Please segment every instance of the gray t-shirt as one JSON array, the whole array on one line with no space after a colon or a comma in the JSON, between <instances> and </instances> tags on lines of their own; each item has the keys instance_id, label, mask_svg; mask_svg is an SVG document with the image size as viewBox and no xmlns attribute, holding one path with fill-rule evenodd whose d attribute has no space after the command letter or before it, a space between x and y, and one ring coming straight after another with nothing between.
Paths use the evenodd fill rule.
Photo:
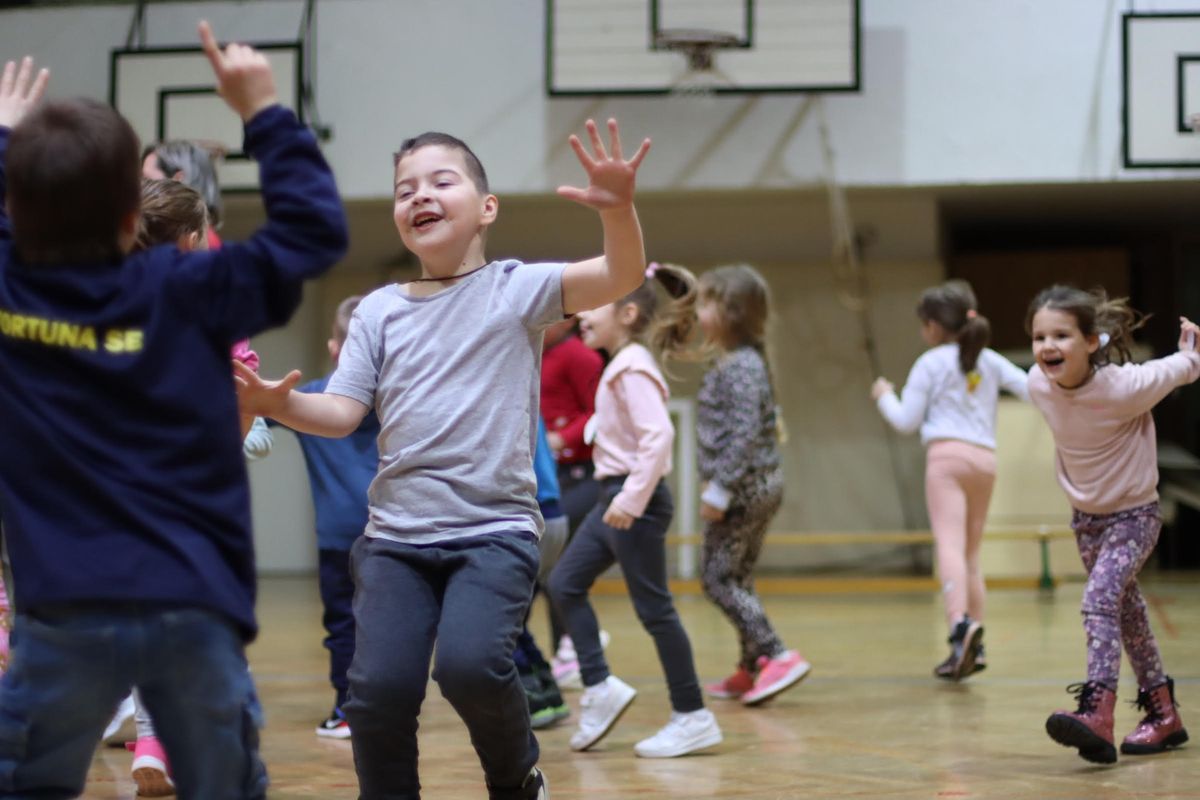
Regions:
<instances>
[{"instance_id":1,"label":"gray t-shirt","mask_svg":"<svg viewBox=\"0 0 1200 800\"><path fill-rule=\"evenodd\" d=\"M369 518L365 534L408 543L427 543L497 532L528 532L540 537L542 521L535 498L536 483L532 465L538 411L543 328L563 318L561 280L564 264L527 264L512 260L496 262L429 297L410 297L394 284L369 294L355 309L337 369L325 390L374 407L381 422L379 472L369 488Z\"/></svg>"}]
</instances>

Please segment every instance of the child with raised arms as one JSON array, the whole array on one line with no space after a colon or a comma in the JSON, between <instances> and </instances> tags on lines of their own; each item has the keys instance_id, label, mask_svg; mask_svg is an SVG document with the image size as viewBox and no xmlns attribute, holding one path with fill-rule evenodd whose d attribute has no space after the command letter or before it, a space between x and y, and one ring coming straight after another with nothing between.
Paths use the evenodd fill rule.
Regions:
<instances>
[{"instance_id":1,"label":"child with raised arms","mask_svg":"<svg viewBox=\"0 0 1200 800\"><path fill-rule=\"evenodd\" d=\"M250 412L272 417L294 429L329 436L347 436L373 407L381 420L379 472L370 489L369 524L350 554L355 576L356 651L349 671L349 695L343 709L350 725L361 798L418 798L417 727L435 641L438 649L433 678L466 725L481 762L490 798L534 798L547 796L525 698L511 654L530 602L538 567L537 540L541 532L532 465L537 420L542 331L563 316L610 302L640 284L645 267L641 230L633 205L635 173L650 146L647 139L628 161L623 156L615 120L609 120L610 153L593 122L587 124L592 153L573 135L569 141L589 177L587 188L561 187L558 194L597 210L603 226L604 255L572 264L524 264L514 260L488 261L484 253L485 234L500 210L481 163L465 143L444 133L426 133L403 142L394 159L394 221L404 245L421 260L421 278L373 291L356 308L336 372L322 395L291 392L299 373L268 383L244 369L243 403Z\"/></svg>"},{"instance_id":2,"label":"child with raised arms","mask_svg":"<svg viewBox=\"0 0 1200 800\"><path fill-rule=\"evenodd\" d=\"M34 78L31 60L7 65L0 80L0 193L0 317L0 450L22 456L0 461L0 498L20 608L16 617L12 664L0 683L0 787L12 797L67 797L82 794L95 746L120 699L136 686L158 726L181 798L262 798L267 776L257 752L259 723L243 647L257 633L249 496L228 353L233 342L287 321L299 303L302 282L322 274L340 258L347 244L345 220L332 176L311 133L278 100L266 57L240 44L220 49L206 23L200 37L223 99L245 122L245 150L259 161L267 223L246 242L211 252L182 252L172 244L130 255L139 219L140 176L137 138L129 124L107 105L88 100L53 101L34 109L47 75Z\"/></svg>"},{"instance_id":3,"label":"child with raised arms","mask_svg":"<svg viewBox=\"0 0 1200 800\"><path fill-rule=\"evenodd\" d=\"M1044 416L1055 438L1057 478L1073 509L1071 525L1088 576L1082 602L1087 668L1086 681L1068 687L1078 698L1077 711L1057 711L1046 720L1046 731L1057 743L1077 749L1082 759L1107 764L1118 760L1112 727L1123 645L1138 684L1136 704L1146 715L1121 744L1120 751L1128 755L1155 754L1188 741L1175 701L1173 680L1166 674L1136 576L1154 548L1162 523L1157 490L1158 477L1156 435L1151 409L1171 391L1200 378L1197 325L1183 317L1177 353L1139 364L1129 363L1132 332L1143 322L1124 300L1109 300L1101 290L1089 292L1066 286L1053 286L1041 292L1031 303L1026 321L1036 362L1029 375L1030 398Z\"/></svg>"},{"instance_id":4,"label":"child with raised arms","mask_svg":"<svg viewBox=\"0 0 1200 800\"><path fill-rule=\"evenodd\" d=\"M636 696L636 689L610 673L603 651L597 618L588 597L595 579L615 563L619 564L639 621L651 636L668 686L672 712L666 727L634 745L637 756L658 758L675 757L717 745L723 738L714 715L705 708L688 637L676 610L668 585L665 538L673 515L673 500L663 477L670 472L674 430L667 408L668 386L654 358L687 352L695 322L695 278L684 268L652 264L642 285L615 302L580 314L583 343L611 354L596 396L596 413L589 425L596 476L601 484L599 499L569 544L551 576L549 591L563 615L578 654L584 688L579 726L568 743L576 752L590 749L606 736ZM659 306L659 285L669 294L669 301Z\"/></svg>"},{"instance_id":5,"label":"child with raised arms","mask_svg":"<svg viewBox=\"0 0 1200 800\"><path fill-rule=\"evenodd\" d=\"M701 560L701 579L705 594L718 606L738 632L739 660L734 674L705 688L711 697L737 699L747 706L759 705L798 683L810 673L811 665L798 651L787 649L769 621L754 587L752 572L760 556L767 528L783 501L783 473L778 444L781 426L766 346L766 332L770 306L769 288L762 276L750 266L734 264L705 272L699 280L698 320L714 358L697 395L697 433L700 478L704 481L700 512L705 522Z\"/></svg>"},{"instance_id":6,"label":"child with raised arms","mask_svg":"<svg viewBox=\"0 0 1200 800\"><path fill-rule=\"evenodd\" d=\"M988 347L990 324L977 310L975 294L965 281L953 280L923 291L917 306L923 340L931 347L913 365L899 398L888 380L879 377L872 387L872 396L885 419L896 429L907 434L919 429L926 452L925 494L934 540L950 648L949 655L932 670L936 677L958 681L986 667L982 638L985 607L985 585L979 557L986 517L996 473L995 435L998 395L1002 389L1024 399L1028 397L1025 372Z\"/></svg>"}]
</instances>

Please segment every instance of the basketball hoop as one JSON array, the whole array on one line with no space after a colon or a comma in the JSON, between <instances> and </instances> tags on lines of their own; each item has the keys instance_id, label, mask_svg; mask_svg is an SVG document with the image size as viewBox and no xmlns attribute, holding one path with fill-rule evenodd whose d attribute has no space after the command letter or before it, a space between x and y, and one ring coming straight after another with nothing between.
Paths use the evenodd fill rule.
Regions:
<instances>
[{"instance_id":1,"label":"basketball hoop","mask_svg":"<svg viewBox=\"0 0 1200 800\"><path fill-rule=\"evenodd\" d=\"M720 87L733 85L733 81L715 67L715 51L741 46L741 40L736 35L705 29L667 29L656 33L655 42L656 48L683 53L687 61L687 68L683 75L671 84L670 93L675 96L688 97L712 97Z\"/></svg>"}]
</instances>

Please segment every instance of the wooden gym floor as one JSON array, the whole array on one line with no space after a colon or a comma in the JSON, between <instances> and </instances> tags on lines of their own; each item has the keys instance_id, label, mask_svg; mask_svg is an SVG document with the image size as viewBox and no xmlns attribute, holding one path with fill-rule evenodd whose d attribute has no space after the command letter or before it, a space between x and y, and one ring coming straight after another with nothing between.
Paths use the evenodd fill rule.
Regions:
<instances>
[{"instance_id":1,"label":"wooden gym floor","mask_svg":"<svg viewBox=\"0 0 1200 800\"><path fill-rule=\"evenodd\" d=\"M633 756L632 745L665 723L670 709L652 648L624 596L598 596L597 611L613 638L608 657L614 672L640 690L635 704L594 753L574 754L566 747L573 719L540 734L543 767L554 798L753 798L757 800L840 798L1200 798L1200 582L1191 575L1145 581L1155 630L1194 742L1159 757L1124 757L1112 768L1091 765L1047 739L1042 724L1051 710L1071 705L1064 686L1084 677L1084 646L1078 611L1081 587L1072 583L1044 595L1032 590L993 591L987 617L988 670L957 686L932 679L930 669L946 655L939 597L932 593L768 596L768 610L788 645L801 649L815 666L808 680L759 710L726 701L712 701L726 741L709 753L671 760L644 760ZM262 750L272 778L271 800L357 798L350 742L318 739L312 731L331 705L315 578L274 578L261 581L261 636L249 653L267 717ZM420 730L425 799L485 798L481 772L462 725L435 687L431 687ZM693 644L702 681L724 676L733 663L735 641L730 627L703 597L685 596L678 603ZM127 752L102 748L96 755L85 798L134 798ZM1140 714L1122 701L1117 710L1117 738L1131 730ZM1125 672L1119 694L1123 701L1135 698L1132 678ZM534 613L535 635L545 636L545 615L540 603ZM577 710L579 693L566 696Z\"/></svg>"}]
</instances>

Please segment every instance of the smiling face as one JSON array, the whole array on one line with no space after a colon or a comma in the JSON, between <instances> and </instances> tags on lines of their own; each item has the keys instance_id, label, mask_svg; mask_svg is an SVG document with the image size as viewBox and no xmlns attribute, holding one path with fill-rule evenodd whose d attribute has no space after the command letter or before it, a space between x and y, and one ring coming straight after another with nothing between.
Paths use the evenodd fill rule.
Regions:
<instances>
[{"instance_id":1,"label":"smiling face","mask_svg":"<svg viewBox=\"0 0 1200 800\"><path fill-rule=\"evenodd\" d=\"M630 303L621 304L617 302L594 309L580 312L577 316L580 322L580 335L584 344L593 349L607 351L611 356L630 339L630 326L638 314L636 304Z\"/></svg>"},{"instance_id":2,"label":"smiling face","mask_svg":"<svg viewBox=\"0 0 1200 800\"><path fill-rule=\"evenodd\" d=\"M1036 361L1046 376L1064 388L1075 388L1086 382L1091 373L1092 367L1090 357L1099 347L1099 338L1095 334L1086 335L1081 331L1077 318L1069 312L1045 306L1034 312L1031 325L1032 348Z\"/></svg>"},{"instance_id":3,"label":"smiling face","mask_svg":"<svg viewBox=\"0 0 1200 800\"><path fill-rule=\"evenodd\" d=\"M396 165L393 218L404 245L420 258L427 270L456 270L467 260L482 260L482 234L496 217L498 202L494 195L482 193L469 176L463 153L458 149L443 145L427 145L406 153Z\"/></svg>"}]
</instances>

